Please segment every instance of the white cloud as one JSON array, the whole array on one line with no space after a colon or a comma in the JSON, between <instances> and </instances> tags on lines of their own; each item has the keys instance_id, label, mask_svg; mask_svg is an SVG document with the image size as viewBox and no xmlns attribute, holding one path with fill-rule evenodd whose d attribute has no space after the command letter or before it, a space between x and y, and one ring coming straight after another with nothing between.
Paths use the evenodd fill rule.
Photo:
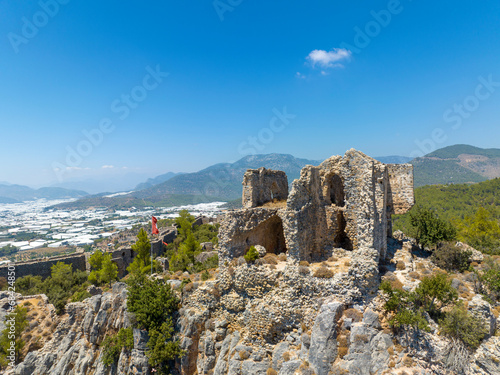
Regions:
<instances>
[{"instance_id":1,"label":"white cloud","mask_svg":"<svg viewBox=\"0 0 500 375\"><path fill-rule=\"evenodd\" d=\"M319 66L323 69L330 68L341 68L344 66L339 62L344 61L349 61L352 55L352 52L346 49L340 48L335 48L330 51L320 50L314 50L310 52L306 59L308 60L313 67Z\"/></svg>"},{"instance_id":2,"label":"white cloud","mask_svg":"<svg viewBox=\"0 0 500 375\"><path fill-rule=\"evenodd\" d=\"M105 169L111 169L116 168L112 165L104 165L100 168Z\"/></svg>"},{"instance_id":3,"label":"white cloud","mask_svg":"<svg viewBox=\"0 0 500 375\"><path fill-rule=\"evenodd\" d=\"M307 77L303 74L299 72L296 72L296 77L302 79L306 78Z\"/></svg>"},{"instance_id":4,"label":"white cloud","mask_svg":"<svg viewBox=\"0 0 500 375\"><path fill-rule=\"evenodd\" d=\"M89 167L82 168L84 167L79 167L73 166L75 167L66 167L66 170L71 171L87 170L91 170L90 169Z\"/></svg>"}]
</instances>

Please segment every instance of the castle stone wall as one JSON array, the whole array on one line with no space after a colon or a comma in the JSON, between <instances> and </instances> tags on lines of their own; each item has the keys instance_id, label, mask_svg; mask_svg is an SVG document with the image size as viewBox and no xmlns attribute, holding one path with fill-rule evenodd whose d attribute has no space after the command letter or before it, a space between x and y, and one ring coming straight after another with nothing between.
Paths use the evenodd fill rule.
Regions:
<instances>
[{"instance_id":1,"label":"castle stone wall","mask_svg":"<svg viewBox=\"0 0 500 375\"><path fill-rule=\"evenodd\" d=\"M243 181L243 186L242 203L244 208L250 208L257 207L274 200L282 201L287 199L288 195L288 181L285 172L281 171L270 170L265 168L258 169L250 169L244 174Z\"/></svg>"},{"instance_id":2,"label":"castle stone wall","mask_svg":"<svg viewBox=\"0 0 500 375\"><path fill-rule=\"evenodd\" d=\"M51 267L58 262L62 262L66 264L71 264L74 270L78 270L87 271L86 253L79 253L73 255L53 257L46 260L13 263L9 264L15 266L15 275L17 279L28 275L38 275L45 279L51 275ZM8 265L4 265L0 267L0 277L7 277L8 273Z\"/></svg>"}]
</instances>

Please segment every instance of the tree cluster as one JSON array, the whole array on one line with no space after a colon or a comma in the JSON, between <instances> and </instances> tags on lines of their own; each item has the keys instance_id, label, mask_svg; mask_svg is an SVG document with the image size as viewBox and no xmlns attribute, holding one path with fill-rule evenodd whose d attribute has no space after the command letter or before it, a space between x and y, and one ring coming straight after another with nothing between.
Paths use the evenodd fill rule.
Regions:
<instances>
[{"instance_id":1,"label":"tree cluster","mask_svg":"<svg viewBox=\"0 0 500 375\"><path fill-rule=\"evenodd\" d=\"M16 280L16 291L24 295L42 294L46 294L50 303L54 305L58 314L63 314L66 303L73 296L78 295L78 301L90 296L86 291L88 285L88 273L78 270L72 271L72 265L59 262L51 267L51 275L44 280L39 276L34 276L30 275L22 277ZM75 301L75 297L71 300Z\"/></svg>"},{"instance_id":2,"label":"tree cluster","mask_svg":"<svg viewBox=\"0 0 500 375\"><path fill-rule=\"evenodd\" d=\"M380 286L385 295L384 309L391 315L389 322L392 327L407 333L409 327L419 330L430 331L427 315L438 322L442 333L448 336L459 340L470 349L477 348L486 333L482 320L468 313L461 303L458 303L458 295L445 274L438 274L431 277L425 277L413 292L392 287L388 281L383 281Z\"/></svg>"},{"instance_id":3,"label":"tree cluster","mask_svg":"<svg viewBox=\"0 0 500 375\"><path fill-rule=\"evenodd\" d=\"M218 224L214 225L206 224L198 225L194 225L195 219L187 210L181 210L175 221L178 231L178 236L175 241L167 246L167 257L169 260L170 271L179 271L200 272L210 268L214 268L218 266L218 259L217 255L211 258L204 264L196 261L195 257L202 252L200 243L205 242L212 242L214 245L217 244L217 237L219 226Z\"/></svg>"}]
</instances>

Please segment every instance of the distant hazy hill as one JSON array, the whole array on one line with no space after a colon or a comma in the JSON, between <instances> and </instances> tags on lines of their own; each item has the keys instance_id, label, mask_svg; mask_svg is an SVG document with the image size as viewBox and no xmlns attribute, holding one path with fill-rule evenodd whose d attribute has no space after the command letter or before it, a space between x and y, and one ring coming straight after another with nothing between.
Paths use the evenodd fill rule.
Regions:
<instances>
[{"instance_id":1,"label":"distant hazy hill","mask_svg":"<svg viewBox=\"0 0 500 375\"><path fill-rule=\"evenodd\" d=\"M443 184L472 183L479 182L498 177L500 177L500 149L483 149L467 145L454 145L437 150L420 158L416 158L410 162L414 165L415 183L415 187L434 184Z\"/></svg>"},{"instance_id":2,"label":"distant hazy hill","mask_svg":"<svg viewBox=\"0 0 500 375\"><path fill-rule=\"evenodd\" d=\"M72 198L79 198L88 194L84 191L50 187L37 189L33 189L29 187L21 185L16 185L8 184L10 185L0 184L0 203L15 203L21 201L33 200L42 198L49 199Z\"/></svg>"},{"instance_id":3,"label":"distant hazy hill","mask_svg":"<svg viewBox=\"0 0 500 375\"><path fill-rule=\"evenodd\" d=\"M169 172L158 176L154 178L150 178L145 182L141 183L136 186L134 190L142 190L167 181L176 176L184 173L179 173Z\"/></svg>"},{"instance_id":4,"label":"distant hazy hill","mask_svg":"<svg viewBox=\"0 0 500 375\"><path fill-rule=\"evenodd\" d=\"M247 156L234 163L222 163L211 166L198 172L192 173L179 174L159 184L123 196L108 198L100 196L87 197L74 202L58 206L62 208L79 208L103 206L116 208L121 207L140 207L152 205L167 206L215 201L229 201L241 197L243 175L247 169L264 167L272 169L282 170L287 173L289 183L300 176L300 171L306 164L318 165L320 161L295 158L291 155L281 154L271 154L267 155L257 155Z\"/></svg>"},{"instance_id":5,"label":"distant hazy hill","mask_svg":"<svg viewBox=\"0 0 500 375\"><path fill-rule=\"evenodd\" d=\"M289 183L300 176L300 170L307 164L318 164L318 161L309 160L296 158L291 155L281 154L270 154L268 155L257 155L247 156L234 163L225 163L217 164L195 173L188 173L176 176L165 182L140 191L134 194L137 198L148 199L155 201L159 201L164 199L171 194L184 194L211 197L216 197L225 200L232 200L241 196L243 175L247 169L265 167L271 169L281 170L286 172L288 177Z\"/></svg>"},{"instance_id":6,"label":"distant hazy hill","mask_svg":"<svg viewBox=\"0 0 500 375\"><path fill-rule=\"evenodd\" d=\"M392 156L374 157L377 160L383 163L388 164L403 164L408 163L414 158L403 156L397 156L396 155Z\"/></svg>"},{"instance_id":7,"label":"distant hazy hill","mask_svg":"<svg viewBox=\"0 0 500 375\"><path fill-rule=\"evenodd\" d=\"M0 197L0 204L5 203L20 203L20 201L16 200L16 199L4 197Z\"/></svg>"}]
</instances>

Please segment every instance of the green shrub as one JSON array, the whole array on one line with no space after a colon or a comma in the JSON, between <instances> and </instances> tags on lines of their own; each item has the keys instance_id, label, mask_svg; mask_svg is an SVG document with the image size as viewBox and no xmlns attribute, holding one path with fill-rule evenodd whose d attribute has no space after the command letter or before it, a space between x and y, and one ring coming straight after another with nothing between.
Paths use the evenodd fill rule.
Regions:
<instances>
[{"instance_id":1,"label":"green shrub","mask_svg":"<svg viewBox=\"0 0 500 375\"><path fill-rule=\"evenodd\" d=\"M458 305L454 306L452 310L446 313L444 318L439 323L441 331L444 335L458 339L464 343L464 345L473 350L477 348L486 334L486 331L484 323L481 319L470 314L461 303Z\"/></svg>"},{"instance_id":2,"label":"green shrub","mask_svg":"<svg viewBox=\"0 0 500 375\"><path fill-rule=\"evenodd\" d=\"M21 354L23 350L25 343L20 337L29 324L27 317L28 310L24 307L16 306L14 310L5 317L5 323L6 327L2 332L0 336L0 368L5 368L10 361L9 357L11 354L9 350L11 346L11 342L14 342L15 354L15 363L21 362L22 358ZM10 323L12 317L14 323L14 330L11 330L12 325ZM12 333L14 334L12 338Z\"/></svg>"},{"instance_id":3,"label":"green shrub","mask_svg":"<svg viewBox=\"0 0 500 375\"><path fill-rule=\"evenodd\" d=\"M130 351L134 347L133 334L133 330L130 326L130 328L123 328L119 330L117 334L111 336L107 336L104 340L101 345L103 349L102 362L107 366L116 363L123 348L124 349Z\"/></svg>"},{"instance_id":4,"label":"green shrub","mask_svg":"<svg viewBox=\"0 0 500 375\"><path fill-rule=\"evenodd\" d=\"M89 263L91 267L91 271L88 277L89 282L97 286L107 283L111 286L111 282L117 279L118 273L118 268L116 264L112 260L112 255L109 253L105 253L98 250L91 255L89 259Z\"/></svg>"},{"instance_id":5,"label":"green shrub","mask_svg":"<svg viewBox=\"0 0 500 375\"><path fill-rule=\"evenodd\" d=\"M456 230L450 222L440 219L433 210L418 205L410 214L410 223L412 228L411 235L416 239L418 244L424 247L427 246L434 246L443 241L450 241L454 239L456 235Z\"/></svg>"},{"instance_id":6,"label":"green shrub","mask_svg":"<svg viewBox=\"0 0 500 375\"><path fill-rule=\"evenodd\" d=\"M484 271L479 274L479 279L483 286L483 292L493 301L500 301L500 265L494 261L491 257L488 257L484 263Z\"/></svg>"},{"instance_id":7,"label":"green shrub","mask_svg":"<svg viewBox=\"0 0 500 375\"><path fill-rule=\"evenodd\" d=\"M389 322L390 326L396 329L410 327L414 327L418 329L422 329L426 331L430 330L428 324L423 315L423 311L416 302L417 299L415 293L409 292L402 289L397 289L393 288L388 280L384 280L380 285L380 289L386 294L385 298L384 309L389 312L393 312Z\"/></svg>"},{"instance_id":8,"label":"green shrub","mask_svg":"<svg viewBox=\"0 0 500 375\"><path fill-rule=\"evenodd\" d=\"M434 318L439 317L440 309L454 303L458 297L458 293L451 285L451 281L449 281L446 274L438 274L431 277L424 277L416 289L414 293L416 297L415 302L431 315Z\"/></svg>"},{"instance_id":9,"label":"green shrub","mask_svg":"<svg viewBox=\"0 0 500 375\"><path fill-rule=\"evenodd\" d=\"M448 271L457 271L462 272L467 271L471 262L472 251L465 251L459 248L451 243L447 242L442 244L432 253L431 259L437 266Z\"/></svg>"},{"instance_id":10,"label":"green shrub","mask_svg":"<svg viewBox=\"0 0 500 375\"><path fill-rule=\"evenodd\" d=\"M201 279L202 281L206 281L210 279L210 274L209 272L205 270L201 275Z\"/></svg>"},{"instance_id":11,"label":"green shrub","mask_svg":"<svg viewBox=\"0 0 500 375\"><path fill-rule=\"evenodd\" d=\"M259 254L257 250L254 246L250 246L250 247L244 256L244 258L247 263L251 263L258 259L259 258Z\"/></svg>"},{"instance_id":12,"label":"green shrub","mask_svg":"<svg viewBox=\"0 0 500 375\"><path fill-rule=\"evenodd\" d=\"M89 298L92 296L85 288L82 289L77 291L73 294L71 298L71 302L78 302L82 301L87 298Z\"/></svg>"},{"instance_id":13,"label":"green shrub","mask_svg":"<svg viewBox=\"0 0 500 375\"><path fill-rule=\"evenodd\" d=\"M182 356L184 353L181 348L178 341L174 341L173 336L174 331L173 324L173 314L177 311L180 302L168 283L163 280L152 280L142 275L138 275L129 279L129 284L127 304L127 309L134 314L137 327L148 331L149 337L147 354L150 365L155 367L159 374L169 374L169 362L178 357Z\"/></svg>"}]
</instances>

